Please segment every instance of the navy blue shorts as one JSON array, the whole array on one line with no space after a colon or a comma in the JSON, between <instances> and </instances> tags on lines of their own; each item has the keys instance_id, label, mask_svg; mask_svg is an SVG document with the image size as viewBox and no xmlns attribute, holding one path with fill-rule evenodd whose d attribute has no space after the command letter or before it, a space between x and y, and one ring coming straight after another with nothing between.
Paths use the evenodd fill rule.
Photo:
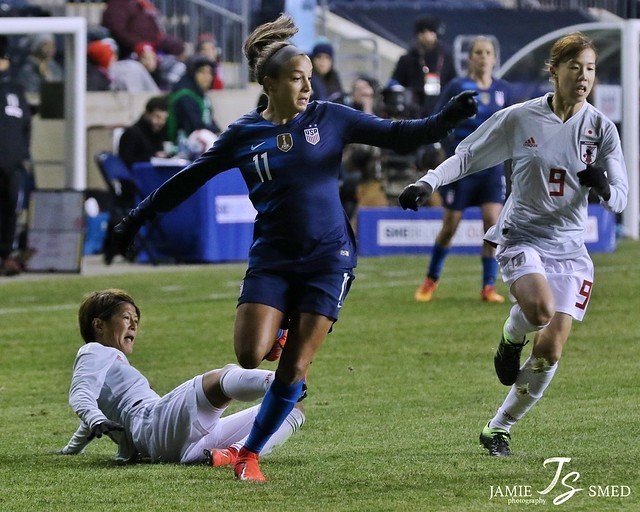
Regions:
<instances>
[{"instance_id":1,"label":"navy blue shorts","mask_svg":"<svg viewBox=\"0 0 640 512\"><path fill-rule=\"evenodd\" d=\"M486 203L504 203L505 199L506 188L503 165L501 165L475 173L450 184L440 187L439 191L442 197L444 205L447 209L461 211L471 206L479 206Z\"/></svg>"},{"instance_id":2,"label":"navy blue shorts","mask_svg":"<svg viewBox=\"0 0 640 512\"><path fill-rule=\"evenodd\" d=\"M247 271L241 287L238 305L245 303L258 303L267 305L284 312L287 319L303 312L320 314L336 321L352 282L355 278L351 269L305 273L296 273L285 271L250 268Z\"/></svg>"}]
</instances>

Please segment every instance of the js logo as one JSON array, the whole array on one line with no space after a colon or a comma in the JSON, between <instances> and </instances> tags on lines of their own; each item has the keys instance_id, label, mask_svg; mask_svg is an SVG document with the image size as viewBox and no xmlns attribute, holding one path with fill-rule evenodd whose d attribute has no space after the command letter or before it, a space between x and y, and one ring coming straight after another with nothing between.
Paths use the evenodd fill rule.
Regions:
<instances>
[{"instance_id":1,"label":"js logo","mask_svg":"<svg viewBox=\"0 0 640 512\"><path fill-rule=\"evenodd\" d=\"M552 491L557 485L559 481L563 487L562 489L569 489L552 499L554 505L559 505L565 502L578 492L585 489L573 487L570 483L576 483L580 477L580 473L573 471L568 473L561 478L564 465L570 462L572 458L564 457L554 457L545 460L542 466L547 467L547 465L556 463L558 464L552 480L548 487L542 491L538 491L539 494L545 495Z\"/></svg>"}]
</instances>

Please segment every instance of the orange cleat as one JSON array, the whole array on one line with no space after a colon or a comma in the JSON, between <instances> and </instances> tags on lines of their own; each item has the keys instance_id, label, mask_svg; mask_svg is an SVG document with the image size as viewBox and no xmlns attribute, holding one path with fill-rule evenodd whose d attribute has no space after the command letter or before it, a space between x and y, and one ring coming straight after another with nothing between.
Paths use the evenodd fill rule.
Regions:
<instances>
[{"instance_id":1,"label":"orange cleat","mask_svg":"<svg viewBox=\"0 0 640 512\"><path fill-rule=\"evenodd\" d=\"M232 446L228 448L220 449L205 450L205 455L207 458L209 465L216 467L220 467L225 466L234 465L237 459L238 453L238 449Z\"/></svg>"},{"instance_id":2,"label":"orange cleat","mask_svg":"<svg viewBox=\"0 0 640 512\"><path fill-rule=\"evenodd\" d=\"M483 302L496 303L505 303L505 298L501 295L497 293L493 285L485 285L482 289L481 293L481 297Z\"/></svg>"},{"instance_id":3,"label":"orange cleat","mask_svg":"<svg viewBox=\"0 0 640 512\"><path fill-rule=\"evenodd\" d=\"M234 467L235 478L242 481L256 482L261 483L266 482L266 479L262 473L259 466L259 454L249 451L242 447L239 452Z\"/></svg>"},{"instance_id":4,"label":"orange cleat","mask_svg":"<svg viewBox=\"0 0 640 512\"><path fill-rule=\"evenodd\" d=\"M278 332L277 337L271 349L264 358L265 360L270 361L275 361L279 359L281 355L283 349L286 343L288 334L288 329L279 329Z\"/></svg>"},{"instance_id":5,"label":"orange cleat","mask_svg":"<svg viewBox=\"0 0 640 512\"><path fill-rule=\"evenodd\" d=\"M414 295L415 300L419 302L428 302L432 300L432 297L438 286L437 282L432 279L427 277L421 285L416 291Z\"/></svg>"}]
</instances>

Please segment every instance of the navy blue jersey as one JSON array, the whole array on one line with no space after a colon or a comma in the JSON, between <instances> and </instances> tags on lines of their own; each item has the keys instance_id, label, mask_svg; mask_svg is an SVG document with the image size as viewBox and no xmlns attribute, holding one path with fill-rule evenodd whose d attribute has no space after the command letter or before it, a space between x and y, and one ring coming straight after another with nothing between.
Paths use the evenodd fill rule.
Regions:
<instances>
[{"instance_id":1,"label":"navy blue jersey","mask_svg":"<svg viewBox=\"0 0 640 512\"><path fill-rule=\"evenodd\" d=\"M482 89L471 77L457 77L449 82L439 97L436 111L440 110L450 99L465 90L474 90L479 92L476 98L478 106L478 112L475 116L460 123L455 129L453 135L443 142L448 156L453 155L458 144L475 130L494 113L512 104L513 100L510 84L504 80L493 78L491 86L487 89Z\"/></svg>"},{"instance_id":2,"label":"navy blue jersey","mask_svg":"<svg viewBox=\"0 0 640 512\"><path fill-rule=\"evenodd\" d=\"M339 178L343 148L347 143L359 143L389 148L402 152L412 151L422 144L432 143L448 135L438 115L419 120L395 121L378 118L342 105L314 100L305 110L286 124L278 125L264 119L257 110L250 112L231 125L209 150L147 197L133 214L140 218L148 218L152 212L165 212L174 208L212 177L228 169L239 168L249 190L249 197L257 213L254 229L254 238L249 255L249 267L301 271L309 271L353 268L356 264L355 239L339 197Z\"/></svg>"}]
</instances>

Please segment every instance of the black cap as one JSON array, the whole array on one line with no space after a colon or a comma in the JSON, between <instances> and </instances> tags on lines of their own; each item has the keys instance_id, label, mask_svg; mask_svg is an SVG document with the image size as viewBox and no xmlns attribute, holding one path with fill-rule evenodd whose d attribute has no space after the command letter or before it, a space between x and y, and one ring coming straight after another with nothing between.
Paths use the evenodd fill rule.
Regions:
<instances>
[{"instance_id":1,"label":"black cap","mask_svg":"<svg viewBox=\"0 0 640 512\"><path fill-rule=\"evenodd\" d=\"M439 19L435 17L427 16L429 17L418 18L414 24L414 32L417 34L428 30L437 34L440 36L444 34L444 26L443 22Z\"/></svg>"}]
</instances>

